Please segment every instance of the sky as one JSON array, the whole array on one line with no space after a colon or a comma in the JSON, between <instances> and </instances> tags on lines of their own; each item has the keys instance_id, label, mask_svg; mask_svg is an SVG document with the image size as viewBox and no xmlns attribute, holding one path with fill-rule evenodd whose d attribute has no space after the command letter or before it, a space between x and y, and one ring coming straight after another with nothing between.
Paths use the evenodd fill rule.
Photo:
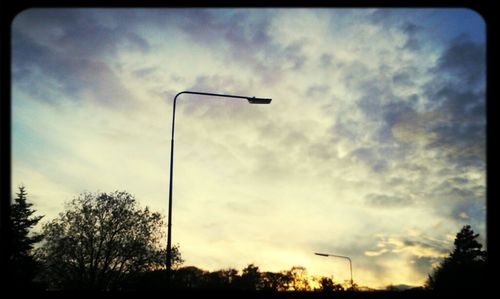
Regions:
<instances>
[{"instance_id":1,"label":"sky","mask_svg":"<svg viewBox=\"0 0 500 299\"><path fill-rule=\"evenodd\" d=\"M171 8L39 8L22 11L12 22L11 183L13 196L23 184L38 214L46 216L41 223L50 221L65 209L64 203L84 192L126 191L134 195L141 206L167 215L173 97L183 90L272 98L271 105L251 105L245 100L182 94L176 103L172 243L179 244L184 263L208 270L234 268L241 270L252 262L262 271L280 271L303 265L310 275L332 276L339 283L351 278L347 259L319 257L314 251L351 257L355 283L377 289L392 284L422 285L434 266L453 249L454 236L468 223L486 245L486 155L485 151L486 25L478 13L465 9L204 8L175 9Z\"/></svg>"}]
</instances>

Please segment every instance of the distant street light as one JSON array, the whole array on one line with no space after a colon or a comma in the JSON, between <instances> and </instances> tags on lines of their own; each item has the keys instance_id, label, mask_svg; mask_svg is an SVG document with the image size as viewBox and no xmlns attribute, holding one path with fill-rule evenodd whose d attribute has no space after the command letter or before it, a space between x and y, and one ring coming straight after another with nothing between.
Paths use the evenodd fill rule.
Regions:
<instances>
[{"instance_id":1,"label":"distant street light","mask_svg":"<svg viewBox=\"0 0 500 299\"><path fill-rule=\"evenodd\" d=\"M172 215L172 195L173 173L173 167L174 145L174 137L175 115L176 102L179 95L184 94L193 94L207 96L225 97L230 98L246 99L251 104L268 104L273 100L268 98L260 98L244 96L232 95L221 94L201 92L187 91L181 91L174 97L173 106L172 128L171 139L170 164L170 174L169 195L168 218L167 256L167 270L169 281L171 276L172 257L171 246L171 237Z\"/></svg>"},{"instance_id":2,"label":"distant street light","mask_svg":"<svg viewBox=\"0 0 500 299\"><path fill-rule=\"evenodd\" d=\"M343 256L331 254L319 253L315 253L315 255L327 257L334 257L343 258L348 260L350 265L351 283L351 289L353 288L353 284L352 269L352 263L350 258L346 256Z\"/></svg>"}]
</instances>

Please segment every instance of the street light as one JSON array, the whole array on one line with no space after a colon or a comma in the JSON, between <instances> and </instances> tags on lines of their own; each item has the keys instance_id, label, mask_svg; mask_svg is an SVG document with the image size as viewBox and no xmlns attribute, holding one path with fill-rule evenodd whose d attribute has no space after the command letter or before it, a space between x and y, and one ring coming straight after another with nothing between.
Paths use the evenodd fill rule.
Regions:
<instances>
[{"instance_id":1,"label":"street light","mask_svg":"<svg viewBox=\"0 0 500 299\"><path fill-rule=\"evenodd\" d=\"M343 256L331 254L319 253L315 253L315 255L327 257L334 257L343 258L348 260L350 265L351 283L351 289L353 288L353 284L352 269L352 263L350 258L346 256Z\"/></svg>"},{"instance_id":2,"label":"street light","mask_svg":"<svg viewBox=\"0 0 500 299\"><path fill-rule=\"evenodd\" d=\"M260 98L244 96L222 94L188 91L181 91L174 97L173 106L172 128L171 139L170 164L170 174L169 195L168 218L167 255L167 271L169 280L170 282L170 276L172 263L171 240L172 211L172 195L173 173L174 133L176 101L179 95L184 94L191 94L207 96L224 97L230 98L245 99L251 104L268 104L273 100L269 98Z\"/></svg>"}]
</instances>

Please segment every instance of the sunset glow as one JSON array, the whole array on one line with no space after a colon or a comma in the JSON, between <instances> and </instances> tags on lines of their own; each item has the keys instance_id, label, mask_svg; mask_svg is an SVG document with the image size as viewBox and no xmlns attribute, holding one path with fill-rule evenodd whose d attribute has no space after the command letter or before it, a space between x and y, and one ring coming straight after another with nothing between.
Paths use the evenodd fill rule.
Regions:
<instances>
[{"instance_id":1,"label":"sunset glow","mask_svg":"<svg viewBox=\"0 0 500 299\"><path fill-rule=\"evenodd\" d=\"M336 284L351 279L347 260L313 255L322 252L351 257L355 284L380 289L392 284L422 285L435 264L451 251L454 234L465 224L470 224L486 244L485 129L486 121L485 24L476 12L463 9L261 9L169 9L43 9L23 10L12 23L12 194L22 183L35 210L48 222L64 209L64 203L83 192L125 190L134 195L142 205L167 216L172 106L174 96L183 90L272 98L270 105L250 105L247 101L185 94L179 97L176 110L172 242L179 245L185 264L208 270L234 268L240 270L252 263L264 271L279 271L302 265L310 275L333 277Z\"/></svg>"}]
</instances>

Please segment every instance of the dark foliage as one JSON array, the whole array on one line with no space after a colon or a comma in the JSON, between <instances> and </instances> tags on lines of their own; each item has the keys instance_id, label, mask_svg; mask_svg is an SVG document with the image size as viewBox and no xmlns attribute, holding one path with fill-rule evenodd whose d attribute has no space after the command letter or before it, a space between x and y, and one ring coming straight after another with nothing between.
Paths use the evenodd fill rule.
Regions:
<instances>
[{"instance_id":1,"label":"dark foliage","mask_svg":"<svg viewBox=\"0 0 500 299\"><path fill-rule=\"evenodd\" d=\"M33 251L34 245L43 239L43 235L31 233L33 228L44 216L32 216L36 212L31 208L32 204L27 202L27 193L24 186L20 186L16 198L11 206L10 221L7 232L8 264L9 272L7 278L9 288L19 290L25 290L38 289L42 287L40 283L35 281L36 275L41 265L33 258Z\"/></svg>"},{"instance_id":2,"label":"dark foliage","mask_svg":"<svg viewBox=\"0 0 500 299\"><path fill-rule=\"evenodd\" d=\"M288 293L313 292L318 294L323 293L345 291L345 288L334 282L332 278L323 277L319 278L308 277L306 269L303 267L296 266L289 270L278 272L260 272L258 267L253 264L250 264L240 272L232 268L214 271L212 272L203 270L193 266L182 267L173 271L171 289L183 291L224 292L241 291L253 293L256 292L267 294ZM132 281L129 285L127 290L146 291L165 291L169 290L168 281L168 276L166 270L144 272L140 277ZM310 283L310 280L317 281L318 285L313 287Z\"/></svg>"},{"instance_id":3,"label":"dark foliage","mask_svg":"<svg viewBox=\"0 0 500 299\"><path fill-rule=\"evenodd\" d=\"M454 243L454 249L447 258L445 258L429 277L426 286L429 289L440 291L463 291L484 290L487 285L486 280L487 279L486 272L487 252L482 250L482 245L477 240L479 234L475 234L469 225L465 225L456 236Z\"/></svg>"},{"instance_id":4,"label":"dark foliage","mask_svg":"<svg viewBox=\"0 0 500 299\"><path fill-rule=\"evenodd\" d=\"M38 251L38 255L44 266L43 277L52 290L121 290L134 281L144 272L165 268L166 256L165 249L161 249L161 244L164 244L163 229L164 225L160 213L151 213L147 207L143 210L139 209L135 197L125 192L118 192L93 194L85 193L68 203L67 210L58 217L44 226L45 241ZM173 248L174 265L182 263L177 246Z\"/></svg>"}]
</instances>

